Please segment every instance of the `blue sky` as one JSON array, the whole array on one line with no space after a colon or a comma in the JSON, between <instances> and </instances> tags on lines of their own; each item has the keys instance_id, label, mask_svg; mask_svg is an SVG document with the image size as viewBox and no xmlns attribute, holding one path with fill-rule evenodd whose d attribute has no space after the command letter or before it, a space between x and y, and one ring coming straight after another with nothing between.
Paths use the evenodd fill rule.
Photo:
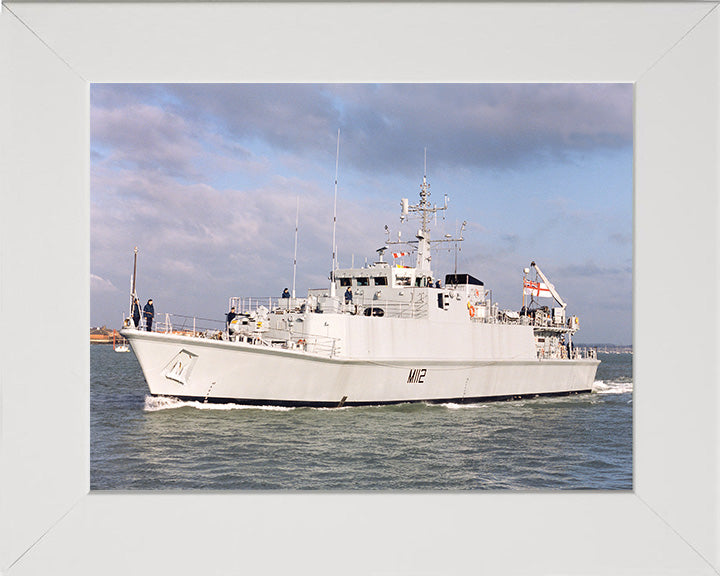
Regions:
<instances>
[{"instance_id":1,"label":"blue sky","mask_svg":"<svg viewBox=\"0 0 720 576\"><path fill-rule=\"evenodd\" d=\"M92 84L91 89L91 325L119 326L128 307L134 245L139 247L138 294L143 302L153 297L156 311L222 319L230 296L275 296L291 285L296 199L300 199L297 293L326 285L331 263L332 218L337 130L341 130L338 194L337 241L340 267L373 259L385 240L384 225L411 237L418 223L399 225L399 198L418 199L425 149L432 202L442 205L444 193L450 197L449 210L433 224L433 238L453 232L464 219L468 224L457 267L482 279L502 308L520 309L522 269L535 259L582 323L575 341L629 344L632 340L632 86L628 84L326 84L136 84ZM442 250L432 256L436 277L453 271L454 252Z\"/></svg>"}]
</instances>

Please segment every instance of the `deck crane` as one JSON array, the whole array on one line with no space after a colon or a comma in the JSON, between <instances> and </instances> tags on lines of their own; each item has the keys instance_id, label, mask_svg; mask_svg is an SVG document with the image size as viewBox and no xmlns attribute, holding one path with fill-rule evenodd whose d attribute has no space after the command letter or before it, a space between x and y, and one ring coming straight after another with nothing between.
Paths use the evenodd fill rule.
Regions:
<instances>
[{"instance_id":1,"label":"deck crane","mask_svg":"<svg viewBox=\"0 0 720 576\"><path fill-rule=\"evenodd\" d=\"M562 299L557 291L556 291L554 286L549 281L534 261L530 264L535 270L537 274L541 279L559 305L564 309L566 308L566 303Z\"/></svg>"}]
</instances>

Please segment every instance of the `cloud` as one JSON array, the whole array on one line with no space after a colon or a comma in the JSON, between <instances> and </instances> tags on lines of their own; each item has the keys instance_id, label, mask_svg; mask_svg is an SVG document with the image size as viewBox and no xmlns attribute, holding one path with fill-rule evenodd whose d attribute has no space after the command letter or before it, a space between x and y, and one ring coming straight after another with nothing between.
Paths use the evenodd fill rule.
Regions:
<instances>
[{"instance_id":1,"label":"cloud","mask_svg":"<svg viewBox=\"0 0 720 576\"><path fill-rule=\"evenodd\" d=\"M111 281L91 273L90 277L91 285L91 291L98 293L117 292L118 290Z\"/></svg>"},{"instance_id":2,"label":"cloud","mask_svg":"<svg viewBox=\"0 0 720 576\"><path fill-rule=\"evenodd\" d=\"M621 245L632 245L633 235L631 231L629 232L622 232L614 233L609 236L609 240L614 243Z\"/></svg>"},{"instance_id":3,"label":"cloud","mask_svg":"<svg viewBox=\"0 0 720 576\"><path fill-rule=\"evenodd\" d=\"M583 264L571 264L562 267L558 270L560 274L570 277L595 278L606 278L614 276L625 276L632 270L625 267L614 267L600 266L592 262L588 262Z\"/></svg>"},{"instance_id":4,"label":"cloud","mask_svg":"<svg viewBox=\"0 0 720 576\"><path fill-rule=\"evenodd\" d=\"M193 165L193 160L201 155L203 149L193 134L194 130L183 118L151 105L138 104L114 108L93 108L91 120L92 132L91 136L96 155L103 155L97 150L110 150L103 156L103 161L118 166L165 174L176 177L191 177L198 174Z\"/></svg>"},{"instance_id":5,"label":"cloud","mask_svg":"<svg viewBox=\"0 0 720 576\"><path fill-rule=\"evenodd\" d=\"M168 91L177 103L175 108L190 117L211 121L219 127L226 136L242 139L258 139L278 149L291 151L324 149L328 145L334 144L339 120L339 113L328 90L324 85L306 84L181 84L167 86Z\"/></svg>"},{"instance_id":6,"label":"cloud","mask_svg":"<svg viewBox=\"0 0 720 576\"><path fill-rule=\"evenodd\" d=\"M334 85L314 84L250 84L244 85L176 84L165 85L152 91L142 87L140 94L170 112L163 118L148 118L151 127L159 120L167 133L177 127L177 119L181 117L198 125L213 125L218 134L228 141L264 144L275 149L331 162L334 155L337 130L341 130L343 166L385 172L400 170L406 173L419 173L423 147L428 146L432 167L481 167L495 170L512 168L552 158L568 159L574 154L601 149L614 149L632 145L632 85L566 84L529 85L435 84ZM116 99L104 94L97 104L118 103ZM122 117L134 112L144 114L135 104ZM120 92L131 92L131 86L120 85Z\"/></svg>"},{"instance_id":7,"label":"cloud","mask_svg":"<svg viewBox=\"0 0 720 576\"><path fill-rule=\"evenodd\" d=\"M379 87L340 86L335 89L346 101L346 116L353 119L345 127L352 140L357 132L357 155L363 167L413 166L417 172L422 147L428 145L432 166L477 167L505 169L550 158L564 158L574 153L627 146L632 143L632 88L627 85L384 85Z\"/></svg>"},{"instance_id":8,"label":"cloud","mask_svg":"<svg viewBox=\"0 0 720 576\"><path fill-rule=\"evenodd\" d=\"M520 240L520 236L517 234L506 234L500 234L501 245L503 253L511 253L515 252L519 244Z\"/></svg>"}]
</instances>

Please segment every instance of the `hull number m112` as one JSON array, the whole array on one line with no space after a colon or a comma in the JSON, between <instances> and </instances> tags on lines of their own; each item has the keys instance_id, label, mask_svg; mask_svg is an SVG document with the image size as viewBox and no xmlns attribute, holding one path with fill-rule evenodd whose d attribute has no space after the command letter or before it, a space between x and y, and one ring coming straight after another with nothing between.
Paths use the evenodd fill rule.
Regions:
<instances>
[{"instance_id":1,"label":"hull number m112","mask_svg":"<svg viewBox=\"0 0 720 576\"><path fill-rule=\"evenodd\" d=\"M421 369L411 369L408 376L407 383L424 383L424 379L426 375L426 369L425 368Z\"/></svg>"}]
</instances>

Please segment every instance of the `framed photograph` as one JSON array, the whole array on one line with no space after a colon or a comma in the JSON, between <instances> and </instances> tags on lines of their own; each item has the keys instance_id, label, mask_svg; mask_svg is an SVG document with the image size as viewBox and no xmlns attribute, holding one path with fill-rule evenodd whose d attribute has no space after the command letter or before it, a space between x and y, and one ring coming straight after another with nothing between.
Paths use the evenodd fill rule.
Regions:
<instances>
[{"instance_id":1,"label":"framed photograph","mask_svg":"<svg viewBox=\"0 0 720 576\"><path fill-rule=\"evenodd\" d=\"M3 363L0 367L2 422L0 570L9 574L74 573L224 573L235 570L277 573L336 573L339 565L356 574L436 574L478 571L505 574L715 574L720 568L718 520L716 328L703 314L717 293L717 254L718 38L720 22L715 3L609 4L241 4L44 4L4 3L0 21L2 219L0 273ZM247 83L632 83L634 87L634 297L633 492L513 493L365 493L90 493L90 424L88 330L90 323L90 83ZM204 553L157 553L191 547Z\"/></svg>"}]
</instances>

